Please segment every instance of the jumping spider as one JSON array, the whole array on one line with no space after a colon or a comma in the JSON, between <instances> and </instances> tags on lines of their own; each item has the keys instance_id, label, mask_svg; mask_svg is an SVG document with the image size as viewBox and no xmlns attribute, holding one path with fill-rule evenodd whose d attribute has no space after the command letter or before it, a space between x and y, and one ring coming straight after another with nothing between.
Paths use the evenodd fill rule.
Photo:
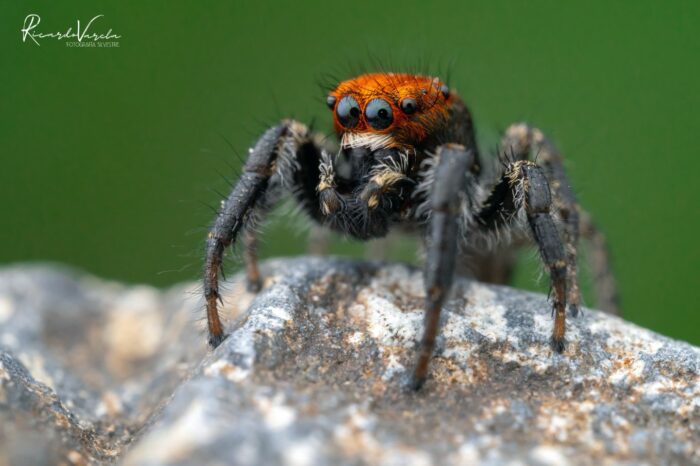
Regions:
<instances>
[{"instance_id":1,"label":"jumping spider","mask_svg":"<svg viewBox=\"0 0 700 466\"><path fill-rule=\"evenodd\" d=\"M217 309L223 251L242 234L248 283L253 290L260 287L252 226L288 191L313 220L333 230L361 240L384 237L394 224L423 233L426 256L424 274L426 293L424 330L412 386L419 389L425 381L436 336L441 308L451 288L456 268L467 261L478 279L506 283L512 270L514 249L533 239L550 276L554 323L551 341L554 351L564 351L566 306L573 317L578 314L581 298L577 280L577 244L580 233L590 241L594 280L598 293L599 306L615 313L615 287L609 268L603 238L577 204L564 171L562 157L540 130L519 123L506 129L499 156L502 166L497 176L488 176L477 149L470 112L457 94L438 78L407 74L375 73L344 81L328 94L326 102L333 113L334 127L340 142L339 150L328 145L328 141L298 121L285 120L267 130L250 151L241 176L219 212L207 239L204 282L210 346L217 347L226 337Z\"/></svg>"}]
</instances>

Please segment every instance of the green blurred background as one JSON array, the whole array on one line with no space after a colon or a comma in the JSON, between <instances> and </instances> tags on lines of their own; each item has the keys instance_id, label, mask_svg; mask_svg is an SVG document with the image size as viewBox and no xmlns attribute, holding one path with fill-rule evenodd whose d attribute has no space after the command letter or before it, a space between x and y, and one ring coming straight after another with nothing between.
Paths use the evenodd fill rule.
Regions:
<instances>
[{"instance_id":1,"label":"green blurred background","mask_svg":"<svg viewBox=\"0 0 700 466\"><path fill-rule=\"evenodd\" d=\"M162 286L199 277L203 241L214 207L229 188L221 175L233 178L238 158L267 124L286 116L315 121L326 131L331 123L318 82L329 72L343 78L373 55L409 67L424 61L441 73L450 62L450 83L465 99L475 115L482 147L493 148L501 130L513 121L526 120L543 128L568 156L568 170L581 201L609 237L627 319L662 333L700 344L698 293L697 193L700 53L700 2L471 2L331 3L320 1L254 4L250 2L131 2L2 2L1 26L0 199L3 221L0 230L0 263L60 260L103 277ZM41 14L40 31L60 30L103 13L95 29L111 28L122 37L118 49L75 49L48 38L39 46L21 41L20 29L28 13ZM305 250L304 235L287 216L278 217L268 229L262 252L264 256L298 254ZM517 286L534 289L546 288L533 260L525 258L518 273ZM392 257L413 260L414 243L404 240L392 245ZM335 241L334 253L362 255L362 245Z\"/></svg>"}]
</instances>

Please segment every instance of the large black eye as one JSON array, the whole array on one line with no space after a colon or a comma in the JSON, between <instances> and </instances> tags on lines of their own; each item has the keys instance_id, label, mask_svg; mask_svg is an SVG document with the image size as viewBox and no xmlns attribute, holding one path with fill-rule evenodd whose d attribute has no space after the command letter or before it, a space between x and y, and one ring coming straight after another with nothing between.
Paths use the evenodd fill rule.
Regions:
<instances>
[{"instance_id":1,"label":"large black eye","mask_svg":"<svg viewBox=\"0 0 700 466\"><path fill-rule=\"evenodd\" d=\"M350 96L345 96L339 102L336 109L336 114L339 121L344 128L352 128L356 126L359 120L361 114L361 110L356 100Z\"/></svg>"},{"instance_id":2,"label":"large black eye","mask_svg":"<svg viewBox=\"0 0 700 466\"><path fill-rule=\"evenodd\" d=\"M365 108L365 116L369 125L378 130L384 129L390 126L393 120L393 114L391 106L386 100L377 98L370 101Z\"/></svg>"}]
</instances>

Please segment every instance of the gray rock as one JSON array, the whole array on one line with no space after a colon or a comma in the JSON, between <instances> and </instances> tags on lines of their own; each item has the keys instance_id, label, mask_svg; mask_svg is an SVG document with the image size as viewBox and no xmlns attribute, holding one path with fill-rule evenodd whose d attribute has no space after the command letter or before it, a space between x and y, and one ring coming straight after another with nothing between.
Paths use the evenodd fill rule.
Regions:
<instances>
[{"instance_id":1,"label":"gray rock","mask_svg":"<svg viewBox=\"0 0 700 466\"><path fill-rule=\"evenodd\" d=\"M420 271L404 266L304 258L266 262L266 287L257 297L246 293L238 276L229 283L223 312L232 335L214 352L207 351L201 323L202 305L198 285L184 285L162 292L149 287L112 284L55 267L17 266L0 270L0 456L0 464L76 464L116 462L127 465L186 464L522 464L545 465L590 464L700 464L700 349L658 335L597 311L587 310L581 318L569 320L568 347L564 355L553 354L548 345L551 324L550 307L544 296L460 279L443 313L443 323L428 383L419 394L405 389L422 325L423 288Z\"/></svg>"}]
</instances>

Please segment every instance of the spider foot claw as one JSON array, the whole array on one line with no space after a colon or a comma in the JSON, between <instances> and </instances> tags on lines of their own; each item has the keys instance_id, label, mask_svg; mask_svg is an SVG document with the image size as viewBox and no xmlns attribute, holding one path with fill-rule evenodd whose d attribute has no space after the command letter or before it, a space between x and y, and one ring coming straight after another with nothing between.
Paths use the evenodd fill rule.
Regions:
<instances>
[{"instance_id":1,"label":"spider foot claw","mask_svg":"<svg viewBox=\"0 0 700 466\"><path fill-rule=\"evenodd\" d=\"M552 337L551 340L551 346L554 351L560 354L562 354L565 349L566 344L564 338L560 338Z\"/></svg>"},{"instance_id":2,"label":"spider foot claw","mask_svg":"<svg viewBox=\"0 0 700 466\"><path fill-rule=\"evenodd\" d=\"M208 339L208 343L211 348L214 349L218 347L229 335L224 333L223 333L219 335L210 335Z\"/></svg>"},{"instance_id":3,"label":"spider foot claw","mask_svg":"<svg viewBox=\"0 0 700 466\"><path fill-rule=\"evenodd\" d=\"M426 381L426 377L418 377L414 375L410 377L410 380L408 385L408 389L413 392L417 392L421 390Z\"/></svg>"}]
</instances>

